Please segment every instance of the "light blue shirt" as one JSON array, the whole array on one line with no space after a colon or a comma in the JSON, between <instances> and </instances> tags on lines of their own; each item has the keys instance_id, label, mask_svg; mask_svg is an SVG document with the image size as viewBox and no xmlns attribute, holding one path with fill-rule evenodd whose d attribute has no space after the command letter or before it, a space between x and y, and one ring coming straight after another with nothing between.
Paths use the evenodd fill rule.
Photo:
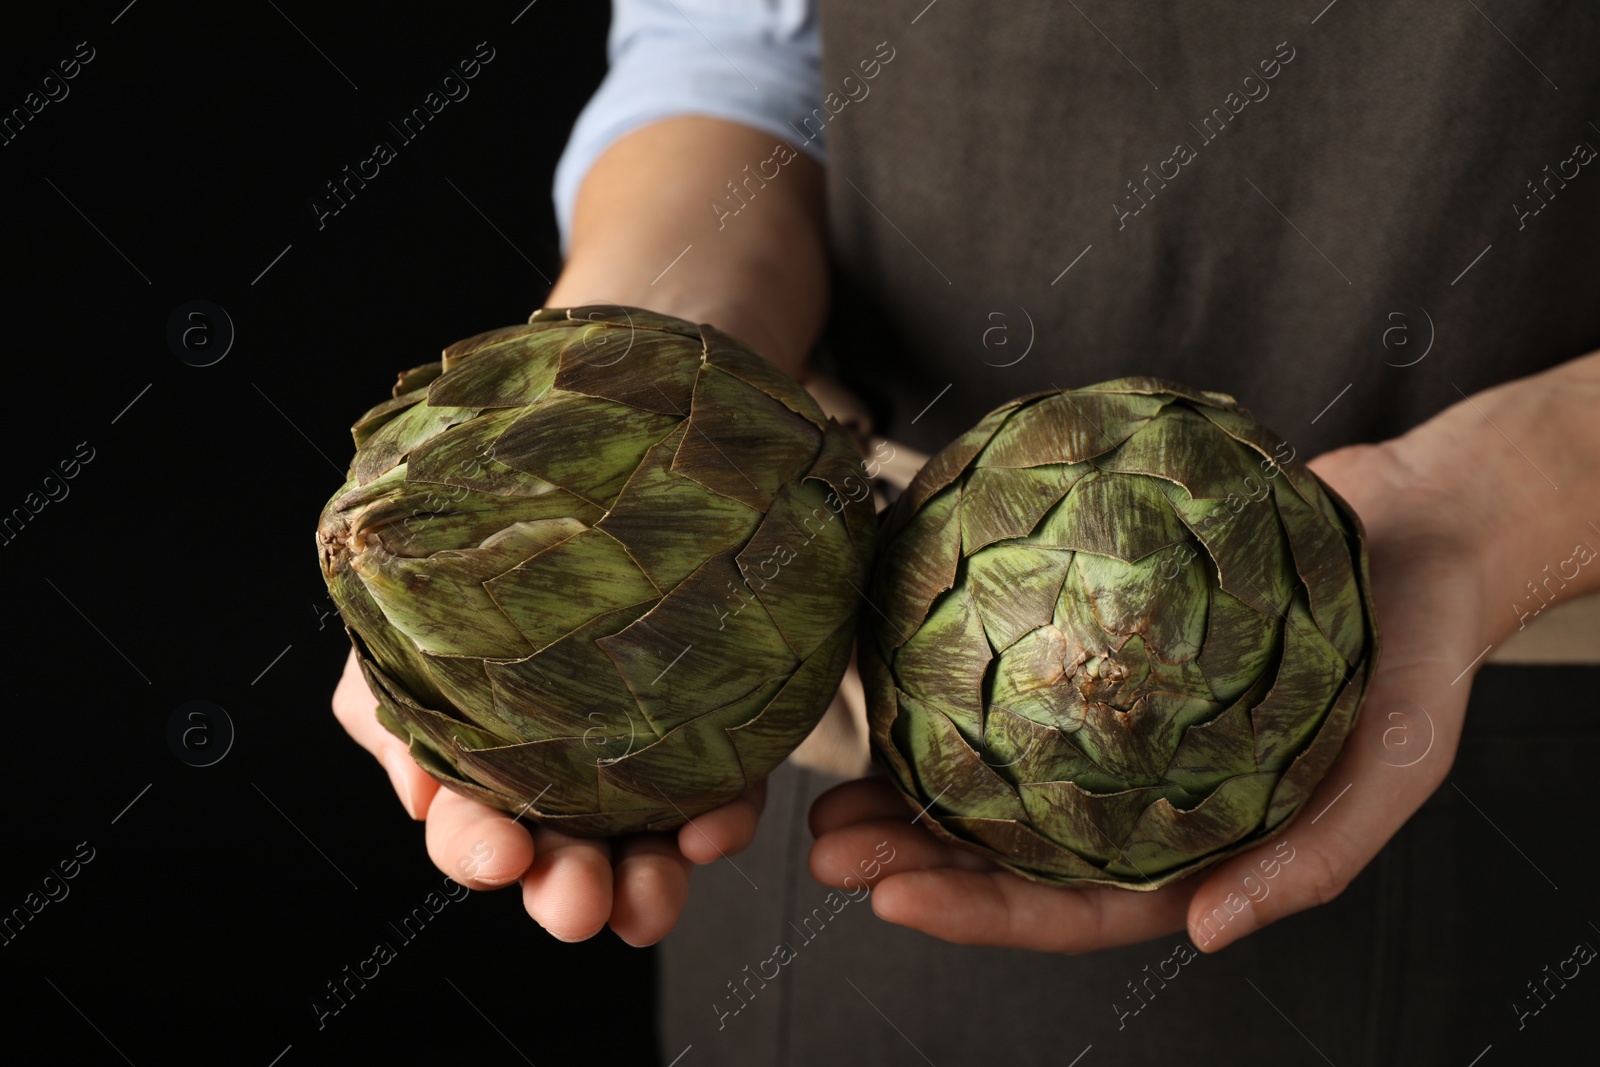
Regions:
<instances>
[{"instance_id":1,"label":"light blue shirt","mask_svg":"<svg viewBox=\"0 0 1600 1067\"><path fill-rule=\"evenodd\" d=\"M608 37L608 74L575 123L554 175L553 196L564 256L569 250L573 212L579 184L597 157L619 137L650 122L674 115L698 114L731 120L770 133L825 163L824 134L804 122L821 100L821 43L814 0L613 0L612 21Z\"/></svg>"}]
</instances>

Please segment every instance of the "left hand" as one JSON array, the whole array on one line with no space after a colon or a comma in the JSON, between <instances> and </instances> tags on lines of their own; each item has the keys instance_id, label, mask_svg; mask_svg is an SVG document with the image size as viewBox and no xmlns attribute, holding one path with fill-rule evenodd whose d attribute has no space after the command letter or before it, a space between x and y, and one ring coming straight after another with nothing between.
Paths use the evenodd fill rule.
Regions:
<instances>
[{"instance_id":1,"label":"left hand","mask_svg":"<svg viewBox=\"0 0 1600 1067\"><path fill-rule=\"evenodd\" d=\"M1283 834L1215 866L1150 893L1110 888L1065 889L1033 883L939 839L910 819L908 805L886 778L848 782L819 797L811 812L811 871L822 883L841 887L847 874L860 878L857 862L885 840L896 850L875 881L872 909L882 918L952 942L1077 953L1134 943L1186 928L1197 948L1212 952L1269 923L1336 898L1443 781L1454 759L1472 678L1462 672L1500 632L1490 620L1482 575L1490 562L1481 544L1482 531L1453 481L1436 473L1458 464L1413 461L1429 441L1414 434L1397 442L1341 449L1314 460L1311 467L1351 505L1366 526L1381 653L1356 726L1321 785ZM1445 449L1452 434L1446 433L1431 446Z\"/></svg>"}]
</instances>

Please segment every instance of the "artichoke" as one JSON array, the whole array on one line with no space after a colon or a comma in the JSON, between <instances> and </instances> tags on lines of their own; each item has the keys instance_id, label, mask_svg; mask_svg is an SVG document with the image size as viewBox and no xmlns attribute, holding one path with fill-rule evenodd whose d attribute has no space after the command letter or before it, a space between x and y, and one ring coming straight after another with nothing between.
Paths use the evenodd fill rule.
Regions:
<instances>
[{"instance_id":1,"label":"artichoke","mask_svg":"<svg viewBox=\"0 0 1600 1067\"><path fill-rule=\"evenodd\" d=\"M1354 723L1378 649L1361 531L1355 514L1229 396L1149 378L1126 378L1078 390L1039 394L1005 404L932 459L886 515L860 656L875 754L912 807L926 811L935 832L1040 883L1153 889L1281 832L1326 772Z\"/></svg>"},{"instance_id":2,"label":"artichoke","mask_svg":"<svg viewBox=\"0 0 1600 1067\"><path fill-rule=\"evenodd\" d=\"M317 538L322 570L378 704L377 715L427 771L457 792L572 834L599 836L672 827L735 797L772 770L803 739L829 704L848 662L875 535L875 514L852 441L800 387L747 347L715 329L629 307L538 310L526 325L491 331L447 347L441 361L401 373L391 399L369 410L352 428L357 449L346 480L322 511Z\"/></svg>"}]
</instances>

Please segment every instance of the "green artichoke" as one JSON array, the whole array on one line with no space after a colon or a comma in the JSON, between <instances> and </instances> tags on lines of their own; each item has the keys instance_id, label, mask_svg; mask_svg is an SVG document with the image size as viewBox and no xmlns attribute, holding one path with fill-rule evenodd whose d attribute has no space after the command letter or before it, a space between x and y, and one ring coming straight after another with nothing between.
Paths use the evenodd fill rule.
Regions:
<instances>
[{"instance_id":1,"label":"green artichoke","mask_svg":"<svg viewBox=\"0 0 1600 1067\"><path fill-rule=\"evenodd\" d=\"M875 753L913 808L926 809L935 832L1040 883L1153 889L1281 832L1329 767L1354 722L1378 650L1361 531L1355 514L1229 396L1147 378L1127 378L1077 390L1034 395L1001 406L928 463L886 517L860 655Z\"/></svg>"},{"instance_id":2,"label":"green artichoke","mask_svg":"<svg viewBox=\"0 0 1600 1067\"><path fill-rule=\"evenodd\" d=\"M576 835L599 836L670 828L735 797L772 770L807 734L830 702L848 662L875 534L875 515L855 447L803 389L745 346L715 329L637 309L595 306L537 311L525 325L488 332L445 349L442 361L401 373L391 399L371 409L352 427L357 450L347 479L321 513L317 540L323 573L378 703L378 716L433 776L459 793Z\"/></svg>"}]
</instances>

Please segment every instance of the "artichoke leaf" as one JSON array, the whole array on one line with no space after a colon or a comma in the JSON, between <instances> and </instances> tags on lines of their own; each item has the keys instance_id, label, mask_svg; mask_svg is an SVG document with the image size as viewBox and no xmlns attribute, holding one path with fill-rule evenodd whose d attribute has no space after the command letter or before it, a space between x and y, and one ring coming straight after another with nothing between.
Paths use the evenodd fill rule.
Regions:
<instances>
[{"instance_id":1,"label":"artichoke leaf","mask_svg":"<svg viewBox=\"0 0 1600 1067\"><path fill-rule=\"evenodd\" d=\"M410 561L417 568L449 568L459 573L464 579L488 582L557 545L587 530L584 524L570 517L513 522L486 537L476 548L439 550L422 559Z\"/></svg>"},{"instance_id":2,"label":"artichoke leaf","mask_svg":"<svg viewBox=\"0 0 1600 1067\"><path fill-rule=\"evenodd\" d=\"M445 407L428 404L416 404L389 420L372 434L359 449L352 463L351 472L358 485L364 485L392 470L403 461L411 451L445 430L474 416L478 409L461 406Z\"/></svg>"},{"instance_id":3,"label":"artichoke leaf","mask_svg":"<svg viewBox=\"0 0 1600 1067\"><path fill-rule=\"evenodd\" d=\"M553 384L561 390L609 400L634 408L683 418L688 416L699 364L685 357L682 339L675 334L636 331L592 324L576 331L559 354L560 366Z\"/></svg>"},{"instance_id":4,"label":"artichoke leaf","mask_svg":"<svg viewBox=\"0 0 1600 1067\"><path fill-rule=\"evenodd\" d=\"M420 558L396 556L375 543L365 542L351 556L350 564L391 626L411 640L420 651L440 655L471 655L494 658L518 658L533 650L511 619L504 615L484 586L484 579L520 551L530 538L536 540L545 533L540 524L520 524L506 542L489 548L465 552L443 552Z\"/></svg>"},{"instance_id":5,"label":"artichoke leaf","mask_svg":"<svg viewBox=\"0 0 1600 1067\"><path fill-rule=\"evenodd\" d=\"M1097 772L1090 760L1070 744L1062 744L1060 732L1055 728L1017 714L997 705L990 708L985 721L984 743L980 758L997 774L1015 786L1031 781L1076 781L1092 789L1083 777L1103 782L1110 790L1120 787Z\"/></svg>"},{"instance_id":6,"label":"artichoke leaf","mask_svg":"<svg viewBox=\"0 0 1600 1067\"><path fill-rule=\"evenodd\" d=\"M1047 512L1058 504L1091 468L1086 464L1048 464L1030 468L971 468L965 479L966 491L961 516L962 553L969 557L994 542L1026 537L1033 532Z\"/></svg>"},{"instance_id":7,"label":"artichoke leaf","mask_svg":"<svg viewBox=\"0 0 1600 1067\"><path fill-rule=\"evenodd\" d=\"M1248 712L1267 692L1268 682L1262 678L1244 696L1211 719L1193 724L1186 728L1164 773L1164 779L1192 796L1201 797L1208 795L1227 779L1257 771L1254 729Z\"/></svg>"},{"instance_id":8,"label":"artichoke leaf","mask_svg":"<svg viewBox=\"0 0 1600 1067\"><path fill-rule=\"evenodd\" d=\"M533 475L507 466L493 457L495 442L522 414L518 409L493 410L444 431L412 452L405 467L407 482L444 485L506 496L536 497L557 494L575 514L590 513L599 518L598 509L562 490L557 486Z\"/></svg>"},{"instance_id":9,"label":"artichoke leaf","mask_svg":"<svg viewBox=\"0 0 1600 1067\"><path fill-rule=\"evenodd\" d=\"M1305 585L1312 616L1318 629L1347 662L1354 663L1360 658L1367 643L1365 607L1357 581L1349 542L1345 534L1302 500L1292 489L1280 486L1276 493L1279 512L1286 530L1296 569Z\"/></svg>"},{"instance_id":10,"label":"artichoke leaf","mask_svg":"<svg viewBox=\"0 0 1600 1067\"><path fill-rule=\"evenodd\" d=\"M478 657L441 656L422 654L422 663L433 683L443 695L449 706L460 718L496 736L517 736L510 725L496 713L493 694L485 668L485 661Z\"/></svg>"},{"instance_id":11,"label":"artichoke leaf","mask_svg":"<svg viewBox=\"0 0 1600 1067\"><path fill-rule=\"evenodd\" d=\"M1300 753L1283 773L1274 791L1266 819L1267 828L1275 830L1300 809L1322 780L1338 755L1359 714L1361 702L1370 673L1367 665L1357 668L1338 696L1309 745Z\"/></svg>"},{"instance_id":12,"label":"artichoke leaf","mask_svg":"<svg viewBox=\"0 0 1600 1067\"><path fill-rule=\"evenodd\" d=\"M1028 632L1051 622L1063 586L1070 571L1073 555L1068 551L1008 543L989 546L964 560L965 579L991 645L997 651L1004 650Z\"/></svg>"},{"instance_id":13,"label":"artichoke leaf","mask_svg":"<svg viewBox=\"0 0 1600 1067\"><path fill-rule=\"evenodd\" d=\"M357 449L361 448L378 430L409 408L425 399L427 392L423 389L419 388L412 391L396 395L368 409L351 427L352 438Z\"/></svg>"},{"instance_id":14,"label":"artichoke leaf","mask_svg":"<svg viewBox=\"0 0 1600 1067\"><path fill-rule=\"evenodd\" d=\"M661 734L703 713L707 707L724 707L741 698L767 680L788 674L800 665L757 597L746 588L731 551L713 557L635 622L614 635L599 640L654 728Z\"/></svg>"},{"instance_id":15,"label":"artichoke leaf","mask_svg":"<svg viewBox=\"0 0 1600 1067\"><path fill-rule=\"evenodd\" d=\"M489 662L484 666L492 688L495 713L518 737L562 737L586 739L594 750L593 759L602 760L655 741L660 735L638 707L633 695L597 640L619 632L638 618L638 610L630 607L603 615L532 656L514 662Z\"/></svg>"},{"instance_id":16,"label":"artichoke leaf","mask_svg":"<svg viewBox=\"0 0 1600 1067\"><path fill-rule=\"evenodd\" d=\"M1026 812L1013 787L982 760L965 735L940 708L902 693L899 698L901 714L895 725L895 743L900 746L911 766L915 768L922 796L936 798L928 810L937 817L947 813L976 818L1026 820Z\"/></svg>"},{"instance_id":17,"label":"artichoke leaf","mask_svg":"<svg viewBox=\"0 0 1600 1067\"><path fill-rule=\"evenodd\" d=\"M1147 477L1115 475L1097 472L1078 480L1025 541L1038 546L1078 550L1133 563L1188 540L1190 535L1155 482Z\"/></svg>"},{"instance_id":18,"label":"artichoke leaf","mask_svg":"<svg viewBox=\"0 0 1600 1067\"><path fill-rule=\"evenodd\" d=\"M1216 567L1220 587L1262 613L1280 615L1287 609L1296 585L1285 533L1267 485L1259 479L1250 482L1249 494L1216 500L1192 499L1181 486L1171 485L1164 487L1169 504Z\"/></svg>"},{"instance_id":19,"label":"artichoke leaf","mask_svg":"<svg viewBox=\"0 0 1600 1067\"><path fill-rule=\"evenodd\" d=\"M481 748L457 747L455 762L459 773L497 793L502 800L496 807L513 812L536 810L541 814L584 814L602 810L599 774L593 745L583 738L552 738Z\"/></svg>"},{"instance_id":20,"label":"artichoke leaf","mask_svg":"<svg viewBox=\"0 0 1600 1067\"><path fill-rule=\"evenodd\" d=\"M1158 414L1165 404L1164 399L1130 394L1051 392L1034 397L1017 410L993 436L976 461L978 467L1028 468L1048 463L1079 463L1109 452Z\"/></svg>"},{"instance_id":21,"label":"artichoke leaf","mask_svg":"<svg viewBox=\"0 0 1600 1067\"><path fill-rule=\"evenodd\" d=\"M392 396L398 398L423 389L443 373L443 361L434 361L400 372L391 390Z\"/></svg>"},{"instance_id":22,"label":"artichoke leaf","mask_svg":"<svg viewBox=\"0 0 1600 1067\"><path fill-rule=\"evenodd\" d=\"M390 626L381 609L366 590L358 574L346 565L340 565L327 580L330 594L339 610L359 660L380 668L392 676L401 688L415 699L434 706L444 706L447 702L422 663L422 655L410 640Z\"/></svg>"},{"instance_id":23,"label":"artichoke leaf","mask_svg":"<svg viewBox=\"0 0 1600 1067\"><path fill-rule=\"evenodd\" d=\"M428 387L429 404L437 406L465 406L480 409L518 408L536 404L552 388L557 368L554 345L560 342L543 333L510 340L477 352L469 359L455 364L449 372L434 380Z\"/></svg>"},{"instance_id":24,"label":"artichoke leaf","mask_svg":"<svg viewBox=\"0 0 1600 1067\"><path fill-rule=\"evenodd\" d=\"M1211 584L1204 566L1198 559L1176 567L1164 555L1153 555L1131 564L1109 556L1080 552L1075 555L1073 567L1078 581L1067 581L1062 598L1081 591L1101 628L1112 634L1142 634L1150 654L1168 664L1197 658L1204 638Z\"/></svg>"},{"instance_id":25,"label":"artichoke leaf","mask_svg":"<svg viewBox=\"0 0 1600 1067\"><path fill-rule=\"evenodd\" d=\"M530 316L529 323L552 323L551 328L570 330L597 324L602 324L634 331L650 331L674 334L696 342L700 340L700 327L685 320L645 309L613 304L593 304L566 308L542 308Z\"/></svg>"},{"instance_id":26,"label":"artichoke leaf","mask_svg":"<svg viewBox=\"0 0 1600 1067\"><path fill-rule=\"evenodd\" d=\"M993 654L968 590L959 586L944 594L908 641L894 653L894 667L900 688L917 699L934 702L946 710L970 745L981 745L984 681Z\"/></svg>"},{"instance_id":27,"label":"artichoke leaf","mask_svg":"<svg viewBox=\"0 0 1600 1067\"><path fill-rule=\"evenodd\" d=\"M1095 613L1090 594L1082 572L1074 565L1069 567L1054 610L1052 624L1061 631L1067 642L1066 667L1071 670L1093 657L1110 655L1120 648L1128 634L1108 632Z\"/></svg>"},{"instance_id":28,"label":"artichoke leaf","mask_svg":"<svg viewBox=\"0 0 1600 1067\"><path fill-rule=\"evenodd\" d=\"M874 762L881 766L900 791L909 798L916 795L915 777L905 756L893 740L898 721L902 717L898 700L899 692L894 683L890 671L874 644L863 642L859 647L857 660L869 712L867 724Z\"/></svg>"},{"instance_id":29,"label":"artichoke leaf","mask_svg":"<svg viewBox=\"0 0 1600 1067\"><path fill-rule=\"evenodd\" d=\"M1285 475L1291 485L1304 501L1323 513L1329 522L1338 524L1342 519L1325 492L1318 477L1298 458L1296 449L1278 434L1256 422L1242 409L1235 411L1201 409L1201 414L1230 436L1254 450L1261 458L1257 465L1269 478L1275 478L1278 473Z\"/></svg>"},{"instance_id":30,"label":"artichoke leaf","mask_svg":"<svg viewBox=\"0 0 1600 1067\"><path fill-rule=\"evenodd\" d=\"M1204 644L1196 663L1217 700L1231 701L1251 687L1269 668L1282 646L1282 619L1280 613L1264 614L1242 600L1221 589L1212 589Z\"/></svg>"},{"instance_id":31,"label":"artichoke leaf","mask_svg":"<svg viewBox=\"0 0 1600 1067\"><path fill-rule=\"evenodd\" d=\"M581 529L552 544L486 583L488 595L524 636L536 652L597 617L621 609L655 601L661 595L618 540L598 528L583 529L571 521L566 530Z\"/></svg>"},{"instance_id":32,"label":"artichoke leaf","mask_svg":"<svg viewBox=\"0 0 1600 1067\"><path fill-rule=\"evenodd\" d=\"M1021 404L1022 400L1014 400L992 411L974 427L942 449L923 465L886 517L885 537L896 535L902 525L924 510L929 501L957 481Z\"/></svg>"},{"instance_id":33,"label":"artichoke leaf","mask_svg":"<svg viewBox=\"0 0 1600 1067\"><path fill-rule=\"evenodd\" d=\"M954 585L961 560L958 521L961 488L958 483L932 499L898 535L880 563L875 578L874 591L881 594L881 602L868 601L874 612L881 612L887 628L880 638L896 648L923 623L937 597Z\"/></svg>"},{"instance_id":34,"label":"artichoke leaf","mask_svg":"<svg viewBox=\"0 0 1600 1067\"><path fill-rule=\"evenodd\" d=\"M784 678L769 679L731 704L689 719L663 734L659 740L599 766L602 809L652 800L665 809L657 822L669 820L675 813L681 822L734 799L753 783L747 780L736 748L728 731L749 722L768 706L783 687Z\"/></svg>"},{"instance_id":35,"label":"artichoke leaf","mask_svg":"<svg viewBox=\"0 0 1600 1067\"><path fill-rule=\"evenodd\" d=\"M681 419L553 388L541 403L522 414L495 440L491 455L501 463L556 484L601 507L609 508L649 449L677 428Z\"/></svg>"},{"instance_id":36,"label":"artichoke leaf","mask_svg":"<svg viewBox=\"0 0 1600 1067\"><path fill-rule=\"evenodd\" d=\"M522 324L486 331L454 343L443 349L440 365L446 374L468 357L482 351L550 328L533 324L531 319L529 324Z\"/></svg>"},{"instance_id":37,"label":"artichoke leaf","mask_svg":"<svg viewBox=\"0 0 1600 1067\"><path fill-rule=\"evenodd\" d=\"M597 514L593 506L563 491L534 497L496 495L450 487L423 485L409 485L355 516L349 541L356 546L375 536L385 550L397 556L420 558L460 549L464 545L479 545L507 528L520 523L586 524L585 520Z\"/></svg>"},{"instance_id":38,"label":"artichoke leaf","mask_svg":"<svg viewBox=\"0 0 1600 1067\"><path fill-rule=\"evenodd\" d=\"M735 559L748 587L762 603L791 651L802 660L811 655L845 620L854 618L859 606L859 595L834 583L816 581L817 574L844 575L858 589L866 585L866 566L851 540L845 522L837 519L827 499L833 494L820 481L795 482L780 489L768 513Z\"/></svg>"},{"instance_id":39,"label":"artichoke leaf","mask_svg":"<svg viewBox=\"0 0 1600 1067\"><path fill-rule=\"evenodd\" d=\"M606 516L596 526L621 542L658 589L667 590L679 584L711 556L744 545L763 519L760 512L737 500L717 494L696 481L672 470L672 461L688 430L683 424L648 451Z\"/></svg>"},{"instance_id":40,"label":"artichoke leaf","mask_svg":"<svg viewBox=\"0 0 1600 1067\"><path fill-rule=\"evenodd\" d=\"M1279 771L1288 766L1323 720L1324 715L1346 685L1350 667L1319 632L1301 595L1296 598L1285 620L1282 657L1270 692L1251 712L1256 736L1257 763L1261 769Z\"/></svg>"},{"instance_id":41,"label":"artichoke leaf","mask_svg":"<svg viewBox=\"0 0 1600 1067\"><path fill-rule=\"evenodd\" d=\"M820 484L831 490L832 496L827 502L830 510L842 513L853 545L870 557L876 537L877 528L870 482L866 475L866 466L847 433L835 422L830 422L823 436L821 449L815 462L803 480ZM858 587L865 589L865 582L857 581Z\"/></svg>"},{"instance_id":42,"label":"artichoke leaf","mask_svg":"<svg viewBox=\"0 0 1600 1067\"><path fill-rule=\"evenodd\" d=\"M1160 787L1135 788L1108 794L1092 794L1071 781L1026 783L1018 791L1027 812L1027 822L1042 836L1099 866L1104 866L1120 856L1120 843L1126 839L1147 807L1163 796Z\"/></svg>"},{"instance_id":43,"label":"artichoke leaf","mask_svg":"<svg viewBox=\"0 0 1600 1067\"><path fill-rule=\"evenodd\" d=\"M709 325L701 324L700 331L704 346L704 361L752 386L814 425L819 431L826 429L830 421L807 390L792 378L778 370L771 362L757 355L741 342Z\"/></svg>"},{"instance_id":44,"label":"artichoke leaf","mask_svg":"<svg viewBox=\"0 0 1600 1067\"><path fill-rule=\"evenodd\" d=\"M1212 718L1222 710L1214 701L1156 690L1143 693L1126 712L1107 704L1095 702L1086 704L1083 725L1071 735L1072 742L1099 768L1127 786L1150 786L1163 783L1174 752L1188 727Z\"/></svg>"},{"instance_id":45,"label":"artichoke leaf","mask_svg":"<svg viewBox=\"0 0 1600 1067\"><path fill-rule=\"evenodd\" d=\"M702 364L696 382L686 435L675 456L673 469L718 493L762 510L769 507L781 486L792 478L792 472L808 469L818 456L823 435L819 428L761 390L710 364Z\"/></svg>"},{"instance_id":46,"label":"artichoke leaf","mask_svg":"<svg viewBox=\"0 0 1600 1067\"><path fill-rule=\"evenodd\" d=\"M1106 865L1108 873L1152 879L1209 855L1213 861L1222 858L1219 851L1254 834L1262 824L1277 775L1270 773L1241 774L1224 782L1200 804L1187 810L1175 806L1165 797L1156 801L1145 811L1123 845L1118 858Z\"/></svg>"},{"instance_id":47,"label":"artichoke leaf","mask_svg":"<svg viewBox=\"0 0 1600 1067\"><path fill-rule=\"evenodd\" d=\"M421 739L430 751L453 767L457 766L458 757L464 746L470 748L494 747L506 743L506 738L417 703L384 672L370 663L362 662L363 673L371 690L392 719L400 724L411 739Z\"/></svg>"},{"instance_id":48,"label":"artichoke leaf","mask_svg":"<svg viewBox=\"0 0 1600 1067\"><path fill-rule=\"evenodd\" d=\"M754 784L777 767L795 746L795 737L798 730L809 731L826 711L849 662L856 621L851 617L840 624L799 667L765 707L749 720L727 728L729 737L737 753L746 782Z\"/></svg>"},{"instance_id":49,"label":"artichoke leaf","mask_svg":"<svg viewBox=\"0 0 1600 1067\"><path fill-rule=\"evenodd\" d=\"M1196 389L1175 381L1148 376L1130 376L1078 388L1077 393L1129 393L1163 397L1176 397L1191 401L1196 408L1206 407L1240 410L1234 397L1226 393Z\"/></svg>"},{"instance_id":50,"label":"artichoke leaf","mask_svg":"<svg viewBox=\"0 0 1600 1067\"><path fill-rule=\"evenodd\" d=\"M990 672L987 689L987 705L990 709L1001 708L1033 722L1069 733L1081 727L1085 713L1085 701L1075 685L1067 677L1067 642L1061 631L1048 624L1031 631L1017 641L1001 655Z\"/></svg>"},{"instance_id":51,"label":"artichoke leaf","mask_svg":"<svg viewBox=\"0 0 1600 1067\"><path fill-rule=\"evenodd\" d=\"M1010 820L980 819L946 815L942 821L948 832L958 839L974 842L999 855L1001 865L1026 878L1058 883L1065 879L1081 882L1107 881L1103 870L1083 857L1039 834L1023 823Z\"/></svg>"},{"instance_id":52,"label":"artichoke leaf","mask_svg":"<svg viewBox=\"0 0 1600 1067\"><path fill-rule=\"evenodd\" d=\"M1154 477L1182 487L1196 500L1219 500L1252 492L1249 486L1265 482L1255 455L1185 403L1171 405L1159 418L1144 424L1114 450L1094 461L1101 470Z\"/></svg>"},{"instance_id":53,"label":"artichoke leaf","mask_svg":"<svg viewBox=\"0 0 1600 1067\"><path fill-rule=\"evenodd\" d=\"M1081 729L1087 715L1089 705L1079 690L1069 682L1014 695L1008 692L999 692L997 702L988 711L989 715L1002 708L1019 717L1070 738ZM1096 790L1121 788L1121 781L1092 767L1083 773L1093 776L1093 782L1083 781L1084 787ZM1064 751L1070 748L1075 754L1077 750L1071 742L1064 744L1057 742L1064 758L1075 764L1077 760Z\"/></svg>"}]
</instances>

